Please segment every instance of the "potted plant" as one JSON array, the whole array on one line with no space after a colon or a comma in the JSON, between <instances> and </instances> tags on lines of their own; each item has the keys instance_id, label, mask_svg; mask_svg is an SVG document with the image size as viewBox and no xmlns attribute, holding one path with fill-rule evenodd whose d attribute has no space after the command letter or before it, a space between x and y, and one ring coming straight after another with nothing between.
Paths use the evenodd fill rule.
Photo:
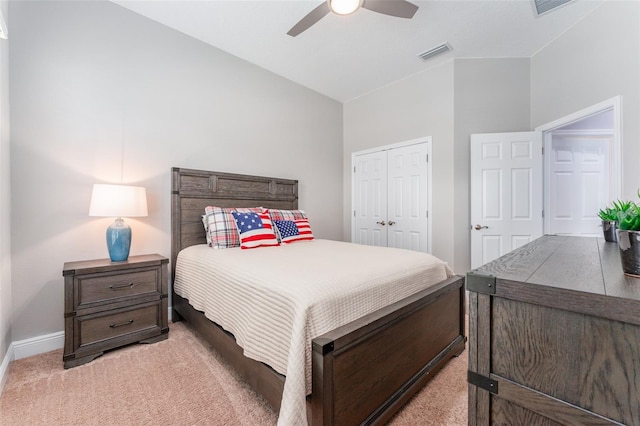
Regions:
<instances>
[{"instance_id":1,"label":"potted plant","mask_svg":"<svg viewBox=\"0 0 640 426\"><path fill-rule=\"evenodd\" d=\"M618 229L617 233L620 256L623 271L626 275L630 275L636 277L640 277L640 206L632 202L625 202L622 207L618 212Z\"/></svg>"},{"instance_id":2,"label":"potted plant","mask_svg":"<svg viewBox=\"0 0 640 426\"><path fill-rule=\"evenodd\" d=\"M601 227L602 225L604 239L608 242L617 242L617 236L616 232L617 228L618 212L621 209L617 206L619 202L614 202L612 207L606 207L605 209L601 209L598 213L598 215L602 222Z\"/></svg>"}]
</instances>

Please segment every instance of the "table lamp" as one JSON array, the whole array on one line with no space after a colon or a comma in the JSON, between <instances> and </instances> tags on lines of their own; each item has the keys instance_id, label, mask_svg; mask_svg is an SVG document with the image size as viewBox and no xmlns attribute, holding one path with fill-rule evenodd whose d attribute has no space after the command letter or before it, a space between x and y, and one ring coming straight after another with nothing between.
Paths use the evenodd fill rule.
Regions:
<instances>
[{"instance_id":1,"label":"table lamp","mask_svg":"<svg viewBox=\"0 0 640 426\"><path fill-rule=\"evenodd\" d=\"M106 237L109 255L112 262L126 261L128 259L132 235L130 226L123 221L122 217L146 217L148 213L147 208L146 191L144 187L104 184L94 184L92 194L89 212L89 216L116 217L115 222L107 228Z\"/></svg>"}]
</instances>

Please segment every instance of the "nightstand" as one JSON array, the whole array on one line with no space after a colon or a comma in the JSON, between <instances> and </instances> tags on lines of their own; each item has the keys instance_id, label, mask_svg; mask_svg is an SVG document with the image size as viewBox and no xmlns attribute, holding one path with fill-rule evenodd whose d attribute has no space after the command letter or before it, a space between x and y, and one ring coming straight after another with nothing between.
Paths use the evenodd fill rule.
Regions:
<instances>
[{"instance_id":1,"label":"nightstand","mask_svg":"<svg viewBox=\"0 0 640 426\"><path fill-rule=\"evenodd\" d=\"M108 350L132 343L153 343L168 338L168 297L167 288L168 274L167 269L168 259L156 254L151 255L131 256L127 261L115 262L106 259L72 262L65 263L63 268L65 300L65 340L63 360L65 368L77 366L93 360Z\"/></svg>"}]
</instances>

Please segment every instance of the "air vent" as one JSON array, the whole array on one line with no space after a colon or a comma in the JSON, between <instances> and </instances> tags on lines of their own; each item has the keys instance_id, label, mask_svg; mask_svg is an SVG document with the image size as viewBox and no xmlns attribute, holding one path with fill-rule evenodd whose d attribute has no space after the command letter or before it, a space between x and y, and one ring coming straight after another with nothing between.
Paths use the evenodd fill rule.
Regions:
<instances>
[{"instance_id":1,"label":"air vent","mask_svg":"<svg viewBox=\"0 0 640 426\"><path fill-rule=\"evenodd\" d=\"M418 55L421 59L425 61L435 56L452 50L451 46L447 43L443 43L443 44L437 46L429 50Z\"/></svg>"},{"instance_id":2,"label":"air vent","mask_svg":"<svg viewBox=\"0 0 640 426\"><path fill-rule=\"evenodd\" d=\"M559 7L572 1L573 0L533 0L534 7L537 14L539 16L546 13L551 11Z\"/></svg>"}]
</instances>

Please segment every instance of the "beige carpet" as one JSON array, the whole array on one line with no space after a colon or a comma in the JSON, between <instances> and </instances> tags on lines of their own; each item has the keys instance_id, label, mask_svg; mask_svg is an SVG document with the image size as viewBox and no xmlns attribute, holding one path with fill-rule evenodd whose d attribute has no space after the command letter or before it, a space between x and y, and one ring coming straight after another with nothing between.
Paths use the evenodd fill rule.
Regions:
<instances>
[{"instance_id":1,"label":"beige carpet","mask_svg":"<svg viewBox=\"0 0 640 426\"><path fill-rule=\"evenodd\" d=\"M229 369L214 351L210 351L184 323L170 324L169 339L152 345L134 345L108 353L90 363L67 370L63 369L61 349L14 362L10 365L7 382L0 398L0 425L248 425L275 425L277 418L276 413ZM467 425L467 387L466 383L467 351L453 360L390 422L393 426L414 425Z\"/></svg>"}]
</instances>

